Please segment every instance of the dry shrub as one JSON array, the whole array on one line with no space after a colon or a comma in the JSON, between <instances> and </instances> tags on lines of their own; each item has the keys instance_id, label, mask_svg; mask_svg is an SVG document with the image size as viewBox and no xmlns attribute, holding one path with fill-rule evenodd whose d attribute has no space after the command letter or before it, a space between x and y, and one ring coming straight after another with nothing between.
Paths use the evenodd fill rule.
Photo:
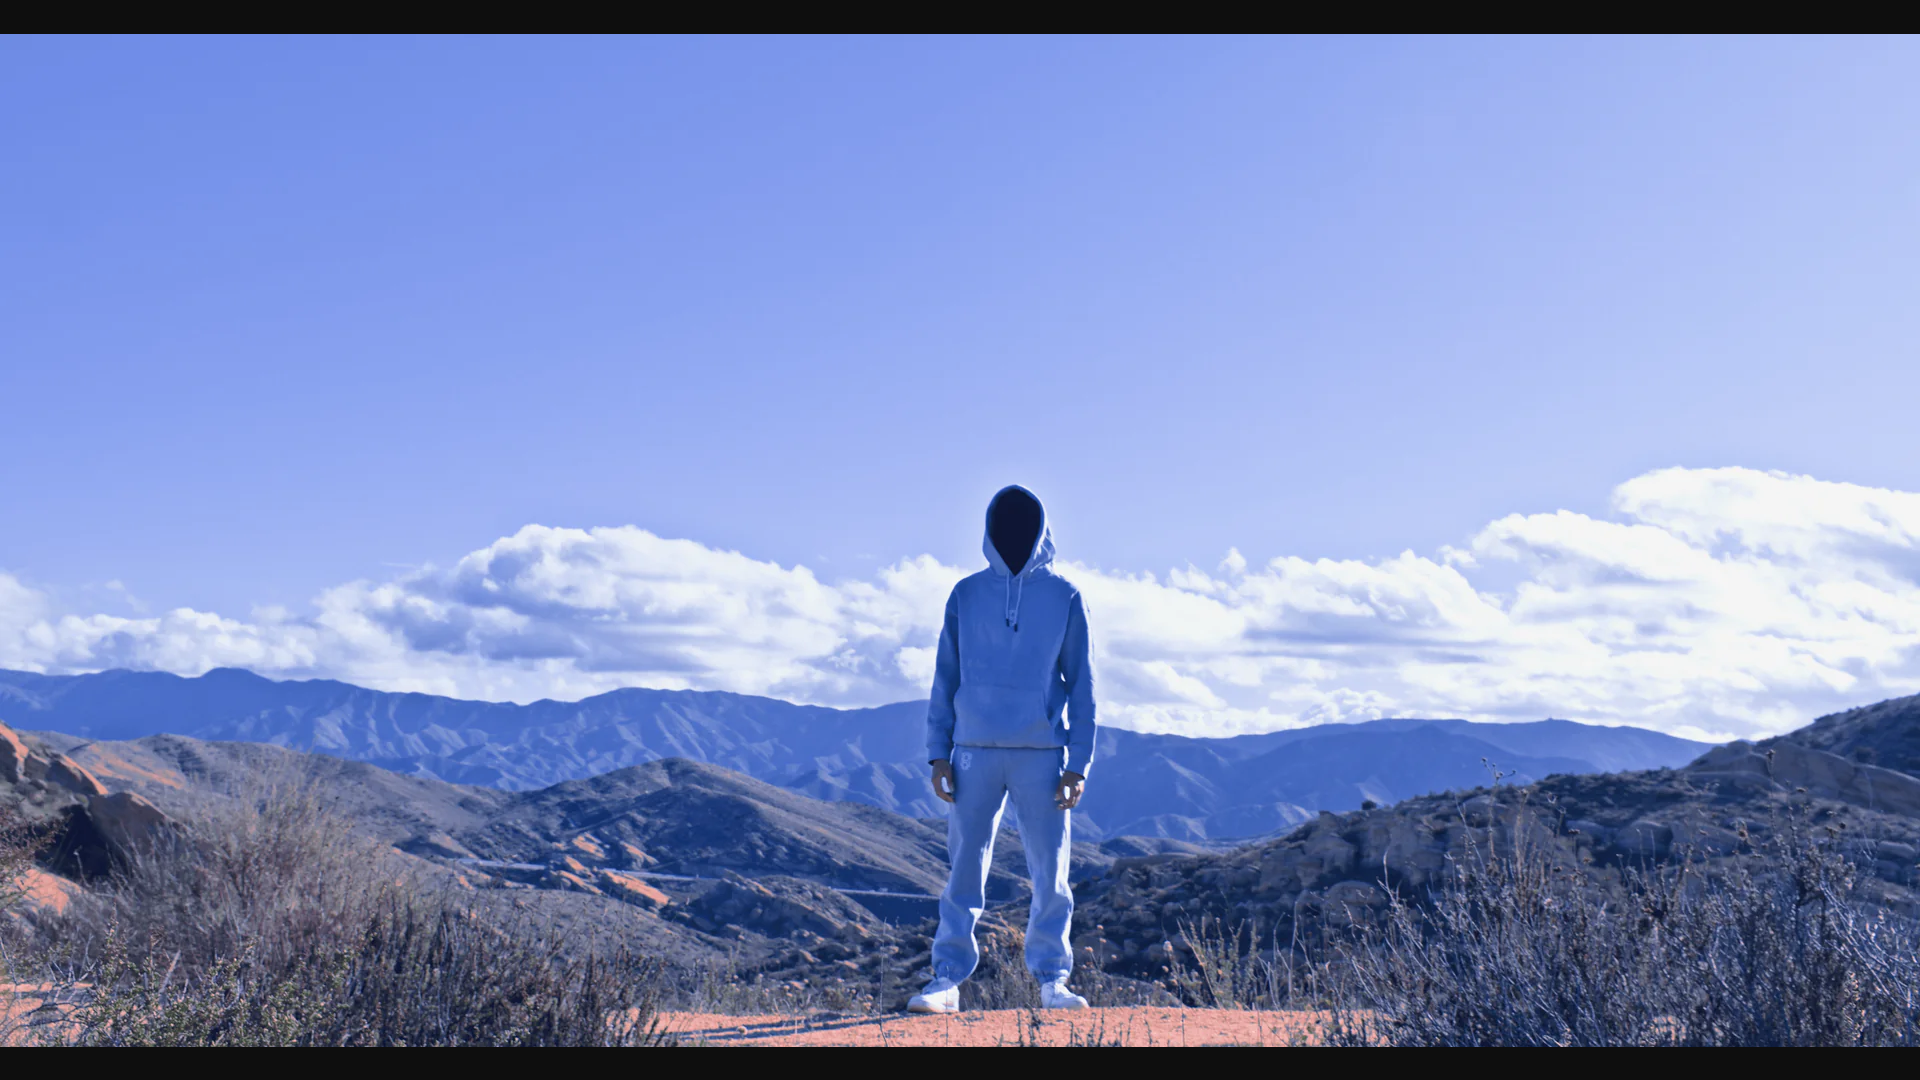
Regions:
<instances>
[{"instance_id":1,"label":"dry shrub","mask_svg":"<svg viewBox=\"0 0 1920 1080\"><path fill-rule=\"evenodd\" d=\"M1025 965L1025 933L996 914L980 920L976 932L981 957L974 973L961 987L961 1006L966 1010L1039 1009L1039 986Z\"/></svg>"},{"instance_id":2,"label":"dry shrub","mask_svg":"<svg viewBox=\"0 0 1920 1080\"><path fill-rule=\"evenodd\" d=\"M981 920L977 930L981 958L974 974L961 987L961 1006L967 1010L1040 1010L1039 984L1025 964L1025 932L998 911ZM1107 973L1089 949L1070 976L1070 986L1096 1007L1153 1005L1166 1006L1179 1004L1175 996L1159 986Z\"/></svg>"},{"instance_id":3,"label":"dry shrub","mask_svg":"<svg viewBox=\"0 0 1920 1080\"><path fill-rule=\"evenodd\" d=\"M1264 948L1256 928L1246 923L1230 928L1217 919L1203 916L1197 923L1181 923L1168 983L1183 1003L1192 1007L1241 1010L1284 1008L1293 1000L1286 955L1270 946Z\"/></svg>"},{"instance_id":4,"label":"dry shrub","mask_svg":"<svg viewBox=\"0 0 1920 1080\"><path fill-rule=\"evenodd\" d=\"M1911 1045L1920 1033L1920 937L1913 922L1855 901L1857 874L1832 841L1811 841L1796 822L1788 821L1767 848L1742 859L1711 865L1682 859L1663 867L1628 869L1617 885L1606 885L1534 849L1474 846L1421 905L1396 897L1382 927L1336 946L1322 991L1339 1003L1332 1038L1348 1045Z\"/></svg>"},{"instance_id":5,"label":"dry shrub","mask_svg":"<svg viewBox=\"0 0 1920 1080\"><path fill-rule=\"evenodd\" d=\"M19 814L17 808L10 804L0 804L0 917L4 916L24 895L24 879L36 855L44 845L47 835L45 827L30 823Z\"/></svg>"},{"instance_id":6,"label":"dry shrub","mask_svg":"<svg viewBox=\"0 0 1920 1080\"><path fill-rule=\"evenodd\" d=\"M248 954L253 963L277 969L351 941L364 927L373 908L394 893L412 894L422 887L385 848L359 836L329 808L316 781L300 771L277 771L257 778L231 798L212 801L188 829L166 833L128 857L107 889L115 938L133 960L144 961L152 950L164 951L171 964L196 971Z\"/></svg>"},{"instance_id":7,"label":"dry shrub","mask_svg":"<svg viewBox=\"0 0 1920 1080\"><path fill-rule=\"evenodd\" d=\"M137 957L112 935L92 979L101 989L81 998L68 1017L75 1029L63 1040L89 1045L503 1045L558 1046L642 1045L655 1041L653 996L656 966L623 951L608 957L567 958L564 942L526 926L496 928L467 910L446 904L421 905L391 892L375 900L360 930L321 952L276 966L247 946L200 969L181 969L151 947Z\"/></svg>"},{"instance_id":8,"label":"dry shrub","mask_svg":"<svg viewBox=\"0 0 1920 1080\"><path fill-rule=\"evenodd\" d=\"M403 875L396 859L330 812L315 783L295 774L264 781L130 858L109 888L107 912L80 933L58 967L60 1024L47 1028L59 1041L95 1045L628 1045L654 1041L657 966L621 948L596 952L527 917L458 902L455 894Z\"/></svg>"},{"instance_id":9,"label":"dry shrub","mask_svg":"<svg viewBox=\"0 0 1920 1080\"><path fill-rule=\"evenodd\" d=\"M888 1011L902 1006L905 1000L893 971L883 970L872 984L831 978L797 979L741 968L737 953L730 951L724 959L703 960L662 969L660 1006L689 1012L740 1016L840 1014Z\"/></svg>"}]
</instances>

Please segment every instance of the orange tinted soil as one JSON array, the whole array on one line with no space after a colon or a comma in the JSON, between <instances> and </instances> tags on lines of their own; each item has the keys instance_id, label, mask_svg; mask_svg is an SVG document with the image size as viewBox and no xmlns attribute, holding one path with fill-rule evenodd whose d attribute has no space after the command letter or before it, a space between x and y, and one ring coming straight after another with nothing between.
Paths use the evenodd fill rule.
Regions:
<instances>
[{"instance_id":1,"label":"orange tinted soil","mask_svg":"<svg viewBox=\"0 0 1920 1080\"><path fill-rule=\"evenodd\" d=\"M56 1041L72 1035L72 1025L52 1016L42 1015L35 1017L30 1014L42 1005L49 988L43 985L0 983L0 1047L28 1045L35 1042ZM60 1015L65 1016L68 1007L60 1007Z\"/></svg>"},{"instance_id":2,"label":"orange tinted soil","mask_svg":"<svg viewBox=\"0 0 1920 1080\"><path fill-rule=\"evenodd\" d=\"M36 867L30 867L19 887L23 890L19 901L28 908L57 915L64 915L75 898L81 894L82 888L78 884L49 873Z\"/></svg>"},{"instance_id":3,"label":"orange tinted soil","mask_svg":"<svg viewBox=\"0 0 1920 1080\"><path fill-rule=\"evenodd\" d=\"M185 788L185 777L175 770L150 768L129 760L119 754L102 748L97 744L89 744L74 749L69 756L99 778L153 782L170 788L181 789Z\"/></svg>"},{"instance_id":4,"label":"orange tinted soil","mask_svg":"<svg viewBox=\"0 0 1920 1080\"><path fill-rule=\"evenodd\" d=\"M674 1012L661 1016L663 1028L683 1044L708 1045L849 1046L927 1046L1120 1045L1124 1046L1309 1045L1318 1041L1319 1014L1304 1012L1270 1012L1133 1007L1096 1009L1076 1012L980 1011L944 1016L734 1016Z\"/></svg>"}]
</instances>

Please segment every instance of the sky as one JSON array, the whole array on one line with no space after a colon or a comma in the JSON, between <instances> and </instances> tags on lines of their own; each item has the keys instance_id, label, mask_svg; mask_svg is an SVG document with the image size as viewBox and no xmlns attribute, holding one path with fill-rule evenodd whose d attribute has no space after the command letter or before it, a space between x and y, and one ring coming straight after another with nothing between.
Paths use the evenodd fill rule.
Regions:
<instances>
[{"instance_id":1,"label":"sky","mask_svg":"<svg viewBox=\"0 0 1920 1080\"><path fill-rule=\"evenodd\" d=\"M1215 733L1382 715L1559 716L1713 736L1781 731L1829 709L1920 690L1920 303L1920 40L1847 38L67 39L0 38L0 667L73 672L125 665L196 673L217 665L488 698L576 697L625 684L730 689L840 705L915 697L946 587L977 566L981 510L994 489L1020 481L1046 499L1064 564L1091 601L1108 716L1130 726Z\"/></svg>"}]
</instances>

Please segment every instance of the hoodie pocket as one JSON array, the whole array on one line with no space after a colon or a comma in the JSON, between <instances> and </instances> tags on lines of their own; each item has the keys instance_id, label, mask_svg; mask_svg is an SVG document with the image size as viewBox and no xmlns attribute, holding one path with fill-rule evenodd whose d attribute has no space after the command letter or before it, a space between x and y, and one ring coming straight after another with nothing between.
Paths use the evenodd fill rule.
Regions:
<instances>
[{"instance_id":1,"label":"hoodie pocket","mask_svg":"<svg viewBox=\"0 0 1920 1080\"><path fill-rule=\"evenodd\" d=\"M964 680L954 699L956 718L955 743L968 745L1041 748L1059 745L1048 715L1044 693L1035 690Z\"/></svg>"}]
</instances>

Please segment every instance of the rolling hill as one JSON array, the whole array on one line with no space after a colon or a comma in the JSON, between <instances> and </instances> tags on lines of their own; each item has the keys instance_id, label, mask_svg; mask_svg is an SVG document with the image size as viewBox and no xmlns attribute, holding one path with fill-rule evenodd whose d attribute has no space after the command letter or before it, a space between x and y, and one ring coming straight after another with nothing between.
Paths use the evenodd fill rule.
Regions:
<instances>
[{"instance_id":1,"label":"rolling hill","mask_svg":"<svg viewBox=\"0 0 1920 1080\"><path fill-rule=\"evenodd\" d=\"M925 786L920 701L846 711L729 693L624 689L573 702L496 703L371 690L331 680L280 682L235 669L217 669L197 678L125 670L64 677L0 670L0 722L98 740L130 740L165 733L212 741L259 742L373 764L406 775L511 791L530 791L675 757L712 764L825 801L858 803L914 818L939 818L945 810ZM1490 764L1522 781L1557 773L1588 773L1681 766L1706 746L1643 729L1586 725L1559 720L1512 724L1396 719L1215 739L1143 734L1106 727L1099 736L1095 771L1075 829L1090 840L1126 835L1205 843L1270 834L1326 810L1342 811L1487 781Z\"/></svg>"}]
</instances>

